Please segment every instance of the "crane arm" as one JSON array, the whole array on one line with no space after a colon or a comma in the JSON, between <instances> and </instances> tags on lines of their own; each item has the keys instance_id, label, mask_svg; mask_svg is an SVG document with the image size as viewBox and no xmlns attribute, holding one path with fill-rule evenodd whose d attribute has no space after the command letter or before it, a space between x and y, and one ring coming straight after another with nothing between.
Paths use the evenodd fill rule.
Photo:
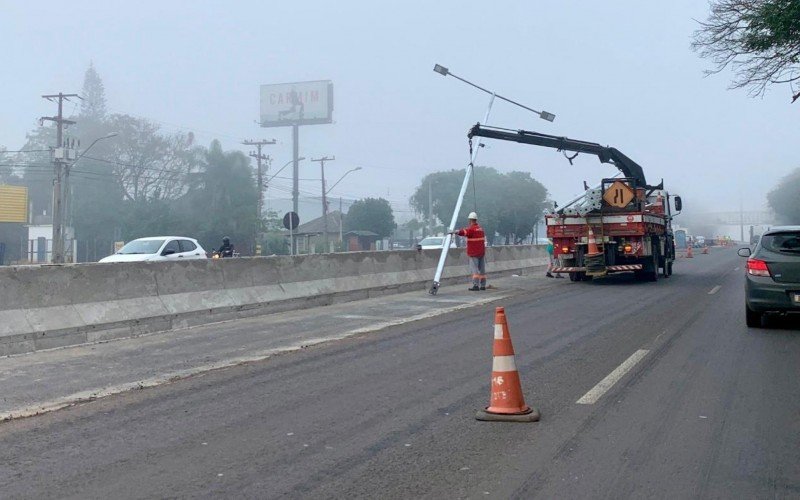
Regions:
<instances>
[{"instance_id":1,"label":"crane arm","mask_svg":"<svg viewBox=\"0 0 800 500\"><path fill-rule=\"evenodd\" d=\"M562 151L592 154L598 157L601 162L612 164L622 172L625 177L633 178L639 186L650 188L654 187L647 185L642 167L634 161L615 148L601 145L596 143L572 139L530 131L521 130L513 131L492 127L482 126L478 123L471 128L468 135L470 139L477 136L553 148Z\"/></svg>"}]
</instances>

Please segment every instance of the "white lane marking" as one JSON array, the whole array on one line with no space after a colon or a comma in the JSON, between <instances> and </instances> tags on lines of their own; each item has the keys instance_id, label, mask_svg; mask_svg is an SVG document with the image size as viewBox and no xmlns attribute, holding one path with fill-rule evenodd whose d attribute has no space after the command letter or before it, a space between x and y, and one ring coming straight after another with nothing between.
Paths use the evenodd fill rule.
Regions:
<instances>
[{"instance_id":1,"label":"white lane marking","mask_svg":"<svg viewBox=\"0 0 800 500\"><path fill-rule=\"evenodd\" d=\"M578 404L593 404L611 388L644 357L650 351L640 349L635 352L619 366L608 375L576 402Z\"/></svg>"},{"instance_id":2,"label":"white lane marking","mask_svg":"<svg viewBox=\"0 0 800 500\"><path fill-rule=\"evenodd\" d=\"M734 267L734 271L739 271L740 269L740 267L736 267L735 269Z\"/></svg>"},{"instance_id":3,"label":"white lane marking","mask_svg":"<svg viewBox=\"0 0 800 500\"><path fill-rule=\"evenodd\" d=\"M707 293L710 295L712 295L719 291L721 287L722 286L718 285L714 287Z\"/></svg>"}]
</instances>

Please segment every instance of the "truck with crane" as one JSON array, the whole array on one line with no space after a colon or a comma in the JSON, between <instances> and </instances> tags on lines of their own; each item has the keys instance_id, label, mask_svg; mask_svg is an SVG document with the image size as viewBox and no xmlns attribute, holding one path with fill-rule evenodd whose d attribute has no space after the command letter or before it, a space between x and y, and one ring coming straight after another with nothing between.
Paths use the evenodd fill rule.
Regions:
<instances>
[{"instance_id":1,"label":"truck with crane","mask_svg":"<svg viewBox=\"0 0 800 500\"><path fill-rule=\"evenodd\" d=\"M562 152L570 162L580 153L595 155L601 162L614 165L620 172L617 176L603 179L597 187L590 187L584 183L586 193L545 215L547 235L552 240L558 264L551 272L568 273L571 281L582 281L619 272L633 272L640 280L657 281L660 274L668 278L672 273L676 254L672 218L682 210L681 196L672 196L664 189L663 180L657 185L648 184L641 166L615 148L596 143L530 131L507 129L476 124L469 131L468 138L482 137L552 148Z\"/></svg>"}]
</instances>

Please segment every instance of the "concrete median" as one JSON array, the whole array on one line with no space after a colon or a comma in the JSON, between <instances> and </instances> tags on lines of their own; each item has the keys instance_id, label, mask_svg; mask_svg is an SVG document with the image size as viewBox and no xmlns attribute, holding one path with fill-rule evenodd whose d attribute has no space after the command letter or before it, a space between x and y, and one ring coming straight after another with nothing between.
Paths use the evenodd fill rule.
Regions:
<instances>
[{"instance_id":1,"label":"concrete median","mask_svg":"<svg viewBox=\"0 0 800 500\"><path fill-rule=\"evenodd\" d=\"M0 355L8 355L189 327L194 325L354 300L386 294L417 290L423 293L432 278L439 256L438 250L420 251L357 252L347 253L172 262L94 264L0 267ZM487 270L490 275L506 274L548 264L544 246L500 246L487 249ZM451 249L442 283L466 282L469 271L463 249Z\"/></svg>"}]
</instances>

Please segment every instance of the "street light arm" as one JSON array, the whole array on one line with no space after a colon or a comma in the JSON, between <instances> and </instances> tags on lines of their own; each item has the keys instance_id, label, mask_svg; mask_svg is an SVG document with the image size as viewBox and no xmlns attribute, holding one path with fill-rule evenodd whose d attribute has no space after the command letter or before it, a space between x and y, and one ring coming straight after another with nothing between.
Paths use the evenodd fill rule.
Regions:
<instances>
[{"instance_id":1,"label":"street light arm","mask_svg":"<svg viewBox=\"0 0 800 500\"><path fill-rule=\"evenodd\" d=\"M349 170L342 175L325 193L326 194L330 193L336 185L342 181L349 173L360 170L363 168L361 167L356 167L356 168Z\"/></svg>"},{"instance_id":2,"label":"street light arm","mask_svg":"<svg viewBox=\"0 0 800 500\"><path fill-rule=\"evenodd\" d=\"M73 165L84 156L87 154L96 143L102 140L111 138L115 137L119 134L115 132L96 139L77 157L73 163Z\"/></svg>"},{"instance_id":3,"label":"street light arm","mask_svg":"<svg viewBox=\"0 0 800 500\"><path fill-rule=\"evenodd\" d=\"M538 111L508 98L502 96L458 76L449 71L449 69L437 64L434 69L434 71L444 76L451 76L467 84L488 94L494 95L494 96L507 102L537 114L542 119L552 122L554 121L555 115L545 111Z\"/></svg>"},{"instance_id":4,"label":"street light arm","mask_svg":"<svg viewBox=\"0 0 800 500\"><path fill-rule=\"evenodd\" d=\"M291 160L288 162L278 170L275 174L268 178L265 182L267 183L269 182L277 176L281 171L294 162L294 160ZM306 158L304 157L300 157L296 160L298 160L298 162L303 160Z\"/></svg>"}]
</instances>

